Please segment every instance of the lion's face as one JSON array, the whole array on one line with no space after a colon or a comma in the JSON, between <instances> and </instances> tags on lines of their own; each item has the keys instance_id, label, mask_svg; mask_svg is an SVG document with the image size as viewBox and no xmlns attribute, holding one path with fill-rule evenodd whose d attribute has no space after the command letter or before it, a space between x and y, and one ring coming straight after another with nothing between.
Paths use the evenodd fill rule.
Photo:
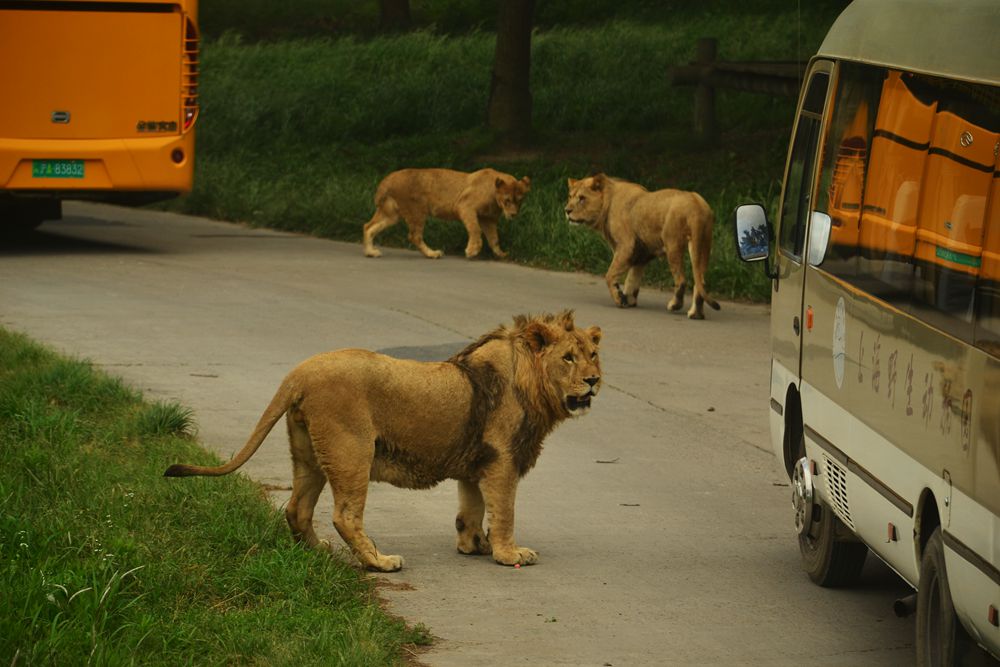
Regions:
<instances>
[{"instance_id":1,"label":"lion's face","mask_svg":"<svg viewBox=\"0 0 1000 667\"><path fill-rule=\"evenodd\" d=\"M603 215L606 179L603 173L597 175L578 180L572 178L568 179L569 192L567 202L564 210L569 223L593 226Z\"/></svg>"},{"instance_id":2,"label":"lion's face","mask_svg":"<svg viewBox=\"0 0 1000 667\"><path fill-rule=\"evenodd\" d=\"M507 181L501 178L497 178L495 182L495 201L500 208L504 216L509 219L515 217L519 212L522 200L530 190L530 178L526 176L517 181Z\"/></svg>"},{"instance_id":3,"label":"lion's face","mask_svg":"<svg viewBox=\"0 0 1000 667\"><path fill-rule=\"evenodd\" d=\"M598 348L602 335L600 328L595 326L583 330L574 326L571 314L567 313L551 323L534 323L527 329L530 344L547 382L550 394L559 401L560 407L566 416L580 416L590 409L592 399L600 391L602 375Z\"/></svg>"}]
</instances>

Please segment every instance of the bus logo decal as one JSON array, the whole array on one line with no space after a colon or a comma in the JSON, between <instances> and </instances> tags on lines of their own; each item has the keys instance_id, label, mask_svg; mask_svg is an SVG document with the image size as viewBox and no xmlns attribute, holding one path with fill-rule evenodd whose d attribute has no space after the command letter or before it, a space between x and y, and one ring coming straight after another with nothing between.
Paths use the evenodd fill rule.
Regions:
<instances>
[{"instance_id":1,"label":"bus logo decal","mask_svg":"<svg viewBox=\"0 0 1000 667\"><path fill-rule=\"evenodd\" d=\"M963 398L961 416L961 441L963 452L966 456L969 454L971 439L971 432L972 410L973 393L971 389L967 389Z\"/></svg>"},{"instance_id":2,"label":"bus logo decal","mask_svg":"<svg viewBox=\"0 0 1000 667\"><path fill-rule=\"evenodd\" d=\"M835 379L838 390L842 387L844 376L846 352L846 322L845 303L843 297L840 297L836 307L833 328L833 333L832 350Z\"/></svg>"},{"instance_id":3,"label":"bus logo decal","mask_svg":"<svg viewBox=\"0 0 1000 667\"><path fill-rule=\"evenodd\" d=\"M912 416L914 412L912 405L912 397L914 373L913 366L913 355L911 354L907 367L906 374L905 392L907 397L905 412L907 416Z\"/></svg>"},{"instance_id":4,"label":"bus logo decal","mask_svg":"<svg viewBox=\"0 0 1000 667\"><path fill-rule=\"evenodd\" d=\"M895 390L897 379L897 368L898 350L894 350L888 357L888 372L887 393L887 397L890 403L890 408L894 408L895 404Z\"/></svg>"},{"instance_id":5,"label":"bus logo decal","mask_svg":"<svg viewBox=\"0 0 1000 667\"><path fill-rule=\"evenodd\" d=\"M144 133L170 132L171 133L177 132L179 124L175 121L162 121L148 120L146 121L138 121L136 125L137 132Z\"/></svg>"}]
</instances>

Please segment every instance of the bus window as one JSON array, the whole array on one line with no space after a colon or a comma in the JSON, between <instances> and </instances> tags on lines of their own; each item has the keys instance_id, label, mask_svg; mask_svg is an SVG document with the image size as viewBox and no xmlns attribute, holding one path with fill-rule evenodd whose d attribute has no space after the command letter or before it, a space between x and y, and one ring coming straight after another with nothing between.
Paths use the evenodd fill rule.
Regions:
<instances>
[{"instance_id":1,"label":"bus window","mask_svg":"<svg viewBox=\"0 0 1000 667\"><path fill-rule=\"evenodd\" d=\"M841 277L850 278L856 274L856 262L862 199L868 153L873 131L873 111L877 106L882 70L846 63L840 67L830 128L824 148L821 176L816 210L827 212L831 219L831 239L823 269Z\"/></svg>"},{"instance_id":2,"label":"bus window","mask_svg":"<svg viewBox=\"0 0 1000 667\"><path fill-rule=\"evenodd\" d=\"M936 103L923 101L911 89L911 76L890 70L883 81L874 133L859 231L860 273L871 280L866 285L877 297L904 308L908 305L912 288L918 200L924 172Z\"/></svg>"},{"instance_id":3,"label":"bus window","mask_svg":"<svg viewBox=\"0 0 1000 667\"><path fill-rule=\"evenodd\" d=\"M813 180L813 160L819 137L822 114L829 78L825 72L814 75L810 81L799 119L799 124L789 163L781 215L781 227L778 234L778 246L795 259L801 258L803 252L806 226L812 203L810 193Z\"/></svg>"},{"instance_id":4,"label":"bus window","mask_svg":"<svg viewBox=\"0 0 1000 667\"><path fill-rule=\"evenodd\" d=\"M987 127L996 117L996 109L988 110L975 88L956 84L941 85L934 91L939 99L933 125L917 219L916 267L913 304L929 322L960 338L971 341L973 330L973 298L982 263L985 213L994 173L999 136L996 127Z\"/></svg>"},{"instance_id":5,"label":"bus window","mask_svg":"<svg viewBox=\"0 0 1000 667\"><path fill-rule=\"evenodd\" d=\"M975 336L975 344L993 355L1000 357L1000 182L997 171L994 171L985 219L986 228L982 258L982 263L976 292L977 312L977 320Z\"/></svg>"}]
</instances>

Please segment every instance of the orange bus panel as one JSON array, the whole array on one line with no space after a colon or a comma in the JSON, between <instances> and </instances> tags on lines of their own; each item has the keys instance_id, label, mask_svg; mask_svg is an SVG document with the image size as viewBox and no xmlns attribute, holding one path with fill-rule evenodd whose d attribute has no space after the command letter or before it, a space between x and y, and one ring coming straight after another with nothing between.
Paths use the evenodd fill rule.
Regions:
<instances>
[{"instance_id":1,"label":"orange bus panel","mask_svg":"<svg viewBox=\"0 0 1000 667\"><path fill-rule=\"evenodd\" d=\"M980 279L984 281L991 281L1000 285L1000 178L995 170L991 180L990 195L986 210L985 219L987 229L984 239Z\"/></svg>"},{"instance_id":2,"label":"orange bus panel","mask_svg":"<svg viewBox=\"0 0 1000 667\"><path fill-rule=\"evenodd\" d=\"M906 86L898 72L890 72L884 84L873 139L861 221L859 245L869 250L874 258L888 254L904 258L913 256L915 245L918 199L937 103L926 104L917 99Z\"/></svg>"},{"instance_id":3,"label":"orange bus panel","mask_svg":"<svg viewBox=\"0 0 1000 667\"><path fill-rule=\"evenodd\" d=\"M922 191L917 236L918 240L917 257L925 262L938 264L964 273L978 274L982 258L985 213L992 180L995 159L994 152L999 136L973 124L952 112L940 111L937 115L926 170L926 180L936 186L932 188L926 188Z\"/></svg>"}]
</instances>

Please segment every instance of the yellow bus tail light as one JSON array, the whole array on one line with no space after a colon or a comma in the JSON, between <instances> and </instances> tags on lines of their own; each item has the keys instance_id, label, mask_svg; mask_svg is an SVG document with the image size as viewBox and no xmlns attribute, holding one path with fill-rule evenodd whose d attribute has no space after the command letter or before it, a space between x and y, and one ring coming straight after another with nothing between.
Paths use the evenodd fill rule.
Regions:
<instances>
[{"instance_id":1,"label":"yellow bus tail light","mask_svg":"<svg viewBox=\"0 0 1000 667\"><path fill-rule=\"evenodd\" d=\"M187 15L185 21L181 83L182 127L183 131L188 131L194 124L197 118L199 109L198 102L199 52L200 40L194 21Z\"/></svg>"}]
</instances>

